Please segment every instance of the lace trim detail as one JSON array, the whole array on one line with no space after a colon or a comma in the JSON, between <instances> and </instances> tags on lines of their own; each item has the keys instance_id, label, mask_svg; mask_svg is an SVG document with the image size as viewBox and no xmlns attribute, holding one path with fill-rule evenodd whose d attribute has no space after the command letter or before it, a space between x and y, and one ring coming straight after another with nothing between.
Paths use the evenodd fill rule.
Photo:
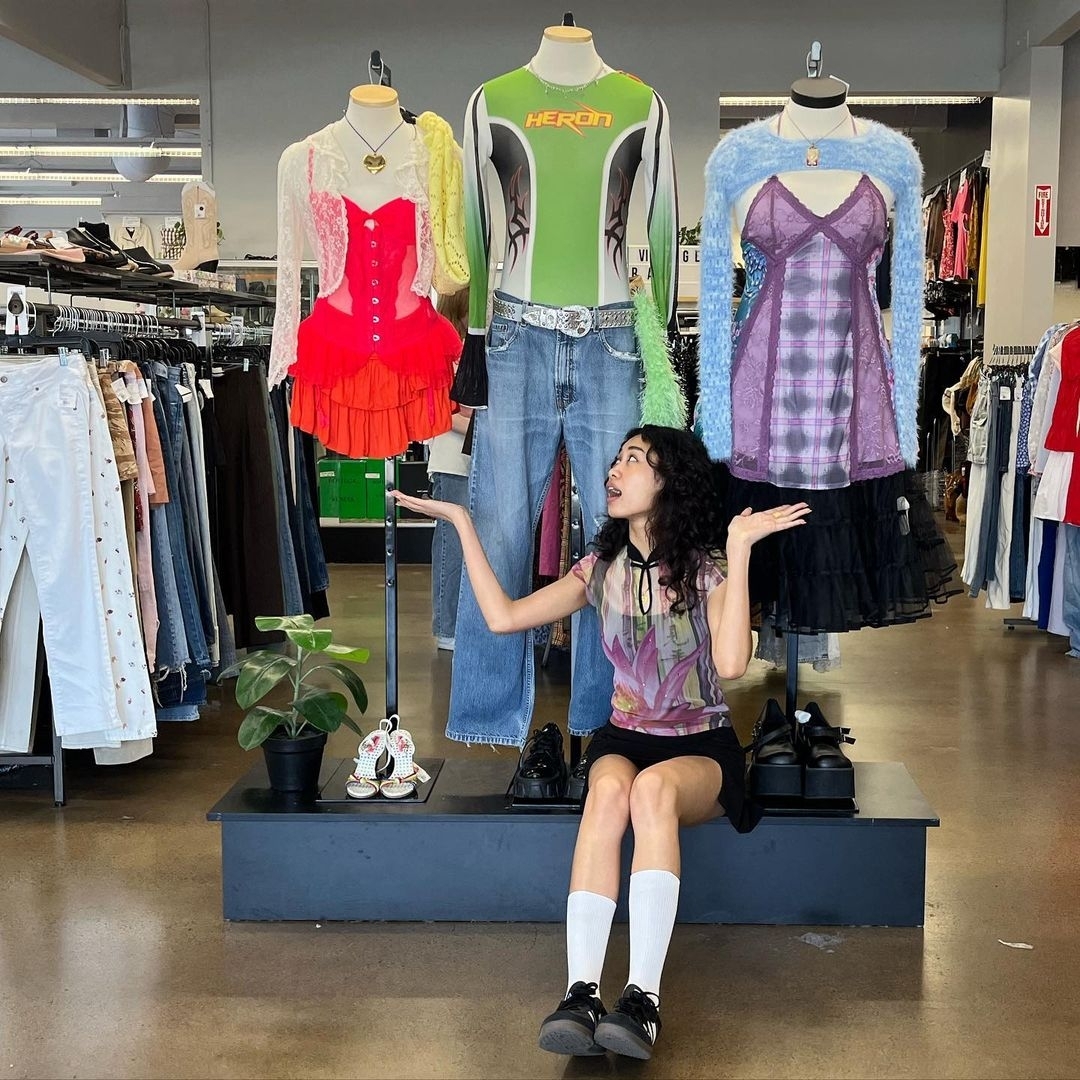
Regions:
<instances>
[{"instance_id":1,"label":"lace trim detail","mask_svg":"<svg viewBox=\"0 0 1080 1080\"><path fill-rule=\"evenodd\" d=\"M417 270L412 285L412 291L419 296L427 297L430 293L435 264L435 248L430 216L429 198L426 181L428 173L428 152L419 131L415 133L411 157L395 170L395 175L404 196L415 205L416 219Z\"/></svg>"}]
</instances>

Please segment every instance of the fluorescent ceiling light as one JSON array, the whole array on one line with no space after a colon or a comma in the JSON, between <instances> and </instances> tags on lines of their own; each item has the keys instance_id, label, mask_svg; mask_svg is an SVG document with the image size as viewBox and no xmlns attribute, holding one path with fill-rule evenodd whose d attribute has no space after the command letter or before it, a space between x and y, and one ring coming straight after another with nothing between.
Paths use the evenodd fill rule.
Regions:
<instances>
[{"instance_id":1,"label":"fluorescent ceiling light","mask_svg":"<svg viewBox=\"0 0 1080 1080\"><path fill-rule=\"evenodd\" d=\"M96 182L101 183L127 183L129 179L115 172L40 171L22 170L0 170L0 182L18 182L25 181L59 183L71 182L76 183ZM202 174L161 173L150 177L148 182L165 183L179 183L198 182L202 180Z\"/></svg>"},{"instance_id":2,"label":"fluorescent ceiling light","mask_svg":"<svg viewBox=\"0 0 1080 1080\"><path fill-rule=\"evenodd\" d=\"M199 97L155 96L78 95L74 96L42 95L0 95L0 105L83 105L98 106L121 105L180 106L197 106L201 103Z\"/></svg>"},{"instance_id":3,"label":"fluorescent ceiling light","mask_svg":"<svg viewBox=\"0 0 1080 1080\"><path fill-rule=\"evenodd\" d=\"M9 206L37 205L44 206L100 206L102 202L101 197L60 197L38 196L8 196L0 195L0 205Z\"/></svg>"},{"instance_id":4,"label":"fluorescent ceiling light","mask_svg":"<svg viewBox=\"0 0 1080 1080\"><path fill-rule=\"evenodd\" d=\"M848 95L847 100L848 105L865 106L936 105L965 105L978 104L985 99L979 95L921 94L868 94L866 95ZM720 95L719 104L724 107L782 106L790 100L790 95Z\"/></svg>"},{"instance_id":5,"label":"fluorescent ceiling light","mask_svg":"<svg viewBox=\"0 0 1080 1080\"><path fill-rule=\"evenodd\" d=\"M45 157L180 157L201 158L201 148L189 146L160 146L134 145L119 143L103 143L99 145L66 145L45 143L41 144L12 144L0 145L0 157L24 156Z\"/></svg>"}]
</instances>

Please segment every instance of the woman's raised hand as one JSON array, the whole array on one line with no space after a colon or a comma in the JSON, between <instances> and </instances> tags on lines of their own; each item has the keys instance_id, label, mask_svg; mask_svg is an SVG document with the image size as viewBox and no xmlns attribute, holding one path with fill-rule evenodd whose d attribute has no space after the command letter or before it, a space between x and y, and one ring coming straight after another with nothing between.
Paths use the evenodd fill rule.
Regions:
<instances>
[{"instance_id":1,"label":"woman's raised hand","mask_svg":"<svg viewBox=\"0 0 1080 1080\"><path fill-rule=\"evenodd\" d=\"M463 507L450 502L428 499L407 495L396 489L391 491L392 496L400 506L429 517L453 522L462 515L467 516L467 512Z\"/></svg>"},{"instance_id":2,"label":"woman's raised hand","mask_svg":"<svg viewBox=\"0 0 1080 1080\"><path fill-rule=\"evenodd\" d=\"M728 547L734 542L741 542L749 546L772 534L806 524L805 518L811 511L809 504L803 503L781 505L769 511L753 512L751 508L747 508L730 522L728 533Z\"/></svg>"}]
</instances>

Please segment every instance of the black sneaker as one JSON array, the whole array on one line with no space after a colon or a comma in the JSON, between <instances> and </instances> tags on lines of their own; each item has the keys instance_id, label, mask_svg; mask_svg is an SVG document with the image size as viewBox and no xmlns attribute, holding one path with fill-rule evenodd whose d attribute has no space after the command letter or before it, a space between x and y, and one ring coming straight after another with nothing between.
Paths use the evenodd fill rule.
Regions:
<instances>
[{"instance_id":1,"label":"black sneaker","mask_svg":"<svg viewBox=\"0 0 1080 1080\"><path fill-rule=\"evenodd\" d=\"M548 723L543 728L533 731L523 749L513 781L512 793L516 797L527 799L546 799L562 797L567 775L567 769L563 754L563 737L560 728L555 723Z\"/></svg>"},{"instance_id":2,"label":"black sneaker","mask_svg":"<svg viewBox=\"0 0 1080 1080\"><path fill-rule=\"evenodd\" d=\"M605 1007L595 994L598 984L579 981L572 985L566 997L554 1012L545 1019L541 1025L538 1042L540 1048L557 1054L583 1056L603 1055L606 1051L594 1041L594 1033L598 1023L605 1015Z\"/></svg>"},{"instance_id":3,"label":"black sneaker","mask_svg":"<svg viewBox=\"0 0 1080 1080\"><path fill-rule=\"evenodd\" d=\"M654 993L642 991L637 985L629 984L616 1003L613 1010L602 1018L595 1028L595 1042L600 1046L621 1055L642 1060L649 1060L661 1027L658 1009L659 999Z\"/></svg>"}]
</instances>

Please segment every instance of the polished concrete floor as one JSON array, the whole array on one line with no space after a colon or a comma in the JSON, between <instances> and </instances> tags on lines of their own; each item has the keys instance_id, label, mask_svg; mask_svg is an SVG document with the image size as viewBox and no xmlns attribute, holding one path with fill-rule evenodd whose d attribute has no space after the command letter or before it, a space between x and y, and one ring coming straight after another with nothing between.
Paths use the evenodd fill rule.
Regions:
<instances>
[{"instance_id":1,"label":"polished concrete floor","mask_svg":"<svg viewBox=\"0 0 1080 1080\"><path fill-rule=\"evenodd\" d=\"M223 924L220 913L219 836L204 812L252 761L235 745L236 709L226 703L210 708L198 723L165 727L151 760L108 770L71 754L70 804L56 811L47 792L0 792L0 1077L1077 1077L1080 1071L1080 662L1065 658L1062 641L1028 630L1005 632L998 614L961 595L919 625L844 637L842 669L825 675L804 670L803 683L832 719L855 728L854 758L904 760L943 820L929 840L926 929L829 928L804 941L809 927L678 926L664 978L663 1031L653 1062L559 1059L535 1048L536 1027L558 999L564 980L563 930L555 925ZM447 755L494 753L442 739L451 657L435 653L428 632L427 568L402 569L401 706L419 743ZM332 622L342 641L374 647L365 676L375 708L382 702L382 586L375 568L335 567ZM744 734L765 695L782 692L783 676L757 663L729 695ZM540 716L565 716L565 665L541 676ZM604 991L616 995L627 970L626 928L613 930ZM340 735L329 752L350 753L349 740ZM1032 950L1006 948L998 940L1030 943Z\"/></svg>"}]
</instances>

